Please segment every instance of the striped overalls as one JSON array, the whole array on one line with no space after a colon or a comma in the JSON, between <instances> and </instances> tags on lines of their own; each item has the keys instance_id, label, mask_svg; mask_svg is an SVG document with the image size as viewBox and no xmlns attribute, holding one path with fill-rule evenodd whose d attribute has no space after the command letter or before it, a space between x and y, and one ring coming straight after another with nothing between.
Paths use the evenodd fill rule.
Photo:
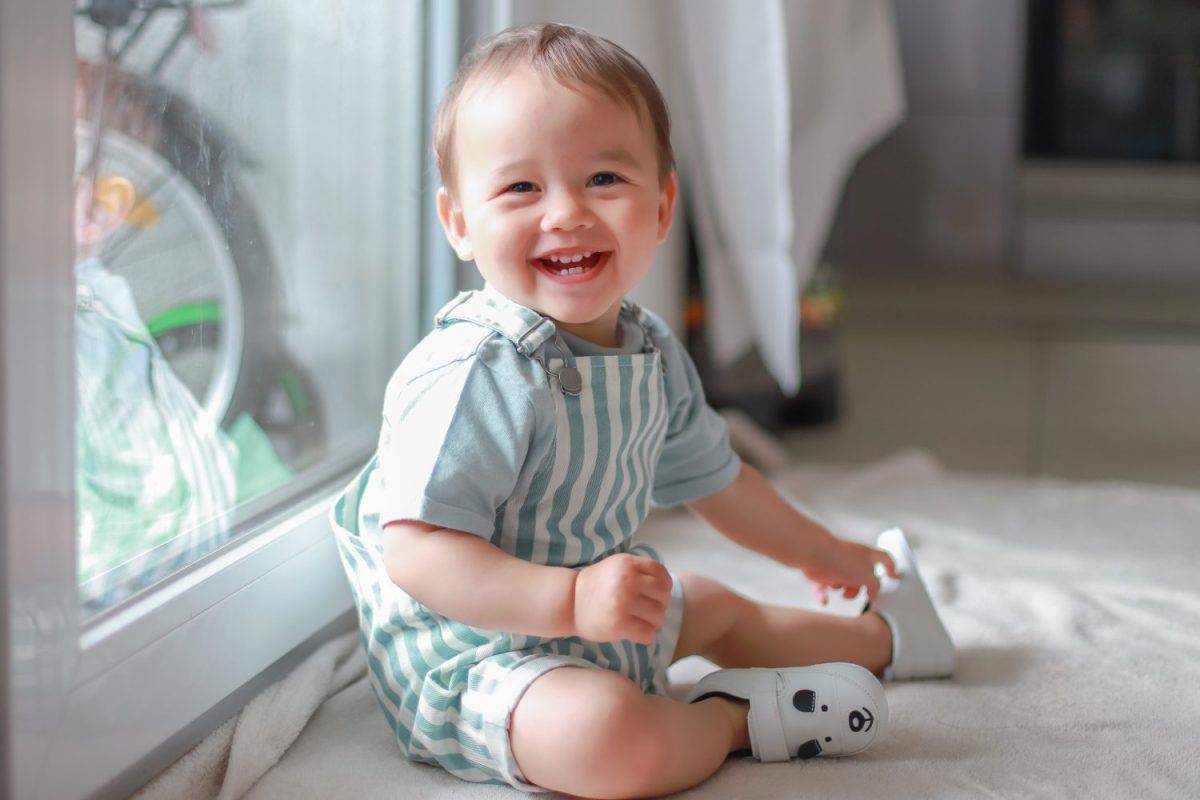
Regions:
<instances>
[{"instance_id":1,"label":"striped overalls","mask_svg":"<svg viewBox=\"0 0 1200 800\"><path fill-rule=\"evenodd\" d=\"M438 764L466 781L505 783L529 791L544 791L525 780L512 755L507 731L511 712L530 683L542 673L561 666L610 669L626 675L646 693L663 694L683 615L682 589L675 575L666 621L653 646L632 642L598 643L576 637L554 639L475 628L440 615L417 602L389 580L382 562L378 512L359 502L369 491L377 455L339 497L330 513L340 553L357 604L372 688L406 758ZM584 567L614 553L631 552L662 560L649 546L632 544L632 537L648 513L655 465L665 437L668 419L661 351L654 345L643 310L626 300L621 313L633 314L646 332L646 346L641 353L575 357L556 347L554 322L494 292L464 291L437 313L436 325L479 324L508 339L519 352L542 363L543 384L529 389L551 394L555 410L555 446L531 484L497 509L491 543L513 556L549 566Z\"/></svg>"}]
</instances>

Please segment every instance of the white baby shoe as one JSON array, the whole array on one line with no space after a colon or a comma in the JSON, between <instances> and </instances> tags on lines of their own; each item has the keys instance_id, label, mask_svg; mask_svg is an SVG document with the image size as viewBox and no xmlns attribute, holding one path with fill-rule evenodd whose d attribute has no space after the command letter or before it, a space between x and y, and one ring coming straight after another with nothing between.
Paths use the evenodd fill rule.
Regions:
<instances>
[{"instance_id":1,"label":"white baby shoe","mask_svg":"<svg viewBox=\"0 0 1200 800\"><path fill-rule=\"evenodd\" d=\"M880 590L871 608L889 624L893 639L892 662L883 672L884 680L898 680L947 677L953 673L956 661L955 647L935 608L919 572L913 553L902 531L896 527L879 534L876 546L890 554L900 577L896 580L883 575L880 580Z\"/></svg>"},{"instance_id":2,"label":"white baby shoe","mask_svg":"<svg viewBox=\"0 0 1200 800\"><path fill-rule=\"evenodd\" d=\"M696 702L712 696L726 696L749 701L748 727L753 757L761 761L787 761L794 757L804 759L816 756L845 756L863 751L876 740L887 723L888 713L882 685L869 670L851 663L828 663L804 667L721 669L704 676L686 696L685 702Z\"/></svg>"}]
</instances>

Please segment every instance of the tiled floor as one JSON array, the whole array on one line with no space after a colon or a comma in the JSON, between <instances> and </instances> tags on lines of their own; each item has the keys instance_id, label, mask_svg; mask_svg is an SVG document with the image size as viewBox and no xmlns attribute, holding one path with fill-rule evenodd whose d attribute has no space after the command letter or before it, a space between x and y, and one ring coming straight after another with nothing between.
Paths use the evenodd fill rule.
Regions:
<instances>
[{"instance_id":1,"label":"tiled floor","mask_svg":"<svg viewBox=\"0 0 1200 800\"><path fill-rule=\"evenodd\" d=\"M888 306L887 286L847 287L848 307L837 339L843 391L841 419L831 427L790 430L782 439L792 455L803 461L857 464L909 448L927 449L950 468L1088 479L1113 479L1200 487L1200 327L1190 325L1186 305L1176 302L1172 323L1160 324L1151 305L1143 304L1134 320L1103 312L1103 298L1087 305L1073 296L1056 303L1039 294L1039 309L978 287L966 301L949 300L913 313L904 303ZM1138 306L1114 301L1110 307L1129 313Z\"/></svg>"}]
</instances>

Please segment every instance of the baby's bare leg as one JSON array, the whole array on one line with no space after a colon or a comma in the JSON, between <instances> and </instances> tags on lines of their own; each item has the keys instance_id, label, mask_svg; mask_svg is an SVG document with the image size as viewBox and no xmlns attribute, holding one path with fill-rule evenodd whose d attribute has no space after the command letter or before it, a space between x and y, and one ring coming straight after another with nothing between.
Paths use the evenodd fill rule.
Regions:
<instances>
[{"instance_id":1,"label":"baby's bare leg","mask_svg":"<svg viewBox=\"0 0 1200 800\"><path fill-rule=\"evenodd\" d=\"M643 798L676 792L700 783L717 770L732 751L749 748L745 706L718 697L687 705L663 696L646 695L625 676L615 671L568 666L549 670L530 684L512 714L509 737L515 759L527 781L545 788L589 798Z\"/></svg>"},{"instance_id":2,"label":"baby's bare leg","mask_svg":"<svg viewBox=\"0 0 1200 800\"><path fill-rule=\"evenodd\" d=\"M872 611L857 617L846 617L789 607L760 604L738 594L715 580L691 572L679 572L685 603L680 636L674 656L675 660L698 653L724 668L801 666L838 661L860 664L878 675L891 660L891 633L887 623Z\"/></svg>"}]
</instances>

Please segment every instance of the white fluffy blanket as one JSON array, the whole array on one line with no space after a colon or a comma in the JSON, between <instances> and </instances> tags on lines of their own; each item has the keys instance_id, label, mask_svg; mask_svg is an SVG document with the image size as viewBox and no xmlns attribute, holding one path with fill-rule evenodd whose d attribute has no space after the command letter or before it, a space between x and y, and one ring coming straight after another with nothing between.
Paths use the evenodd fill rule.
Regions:
<instances>
[{"instance_id":1,"label":"white fluffy blanket","mask_svg":"<svg viewBox=\"0 0 1200 800\"><path fill-rule=\"evenodd\" d=\"M861 470L794 467L774 476L784 493L842 535L865 541L892 524L904 527L961 655L954 680L889 684L890 730L872 749L855 757L764 765L747 758L731 759L707 782L679 796L700 798L889 797L1192 797L1200 788L1200 492L1122 483L1084 483L948 473L922 453L909 453ZM216 796L260 800L315 798L516 798L518 790L464 783L435 767L407 762L400 756L366 684L356 632L331 643L143 791L144 798ZM801 575L733 545L681 510L654 513L641 531L673 568L703 572L758 600L806 607L813 601ZM696 656L676 664L670 673L677 694L714 666Z\"/></svg>"}]
</instances>

